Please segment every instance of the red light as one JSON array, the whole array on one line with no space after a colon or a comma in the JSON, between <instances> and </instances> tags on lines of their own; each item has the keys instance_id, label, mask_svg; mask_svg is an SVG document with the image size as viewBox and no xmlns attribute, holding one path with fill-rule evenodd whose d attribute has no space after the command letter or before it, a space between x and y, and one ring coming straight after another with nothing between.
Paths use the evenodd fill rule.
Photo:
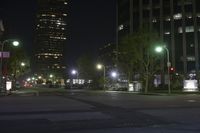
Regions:
<instances>
[{"instance_id":1,"label":"red light","mask_svg":"<svg viewBox=\"0 0 200 133\"><path fill-rule=\"evenodd\" d=\"M170 67L169 70L171 73L175 72L175 68L174 67Z\"/></svg>"}]
</instances>

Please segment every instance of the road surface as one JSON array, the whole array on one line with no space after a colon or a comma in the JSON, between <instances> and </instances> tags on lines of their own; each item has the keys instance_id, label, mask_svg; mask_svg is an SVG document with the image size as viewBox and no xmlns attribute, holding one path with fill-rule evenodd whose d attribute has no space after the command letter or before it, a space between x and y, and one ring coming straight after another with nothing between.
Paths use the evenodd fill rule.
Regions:
<instances>
[{"instance_id":1,"label":"road surface","mask_svg":"<svg viewBox=\"0 0 200 133\"><path fill-rule=\"evenodd\" d=\"M43 133L45 132L52 133L120 133L124 132L129 133L148 133L200 133L200 95L194 95L141 95L130 93L108 92L102 92L74 91L61 95L37 95L33 96L29 95L0 97L0 133L14 133L18 132L23 133Z\"/></svg>"}]
</instances>

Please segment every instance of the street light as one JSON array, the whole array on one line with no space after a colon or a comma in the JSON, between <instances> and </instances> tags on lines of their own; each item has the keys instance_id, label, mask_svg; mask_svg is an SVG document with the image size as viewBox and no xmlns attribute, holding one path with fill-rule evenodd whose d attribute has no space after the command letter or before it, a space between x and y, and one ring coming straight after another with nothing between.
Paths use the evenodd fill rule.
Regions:
<instances>
[{"instance_id":1,"label":"street light","mask_svg":"<svg viewBox=\"0 0 200 133\"><path fill-rule=\"evenodd\" d=\"M23 62L21 62L21 66L24 67L26 64Z\"/></svg>"},{"instance_id":2,"label":"street light","mask_svg":"<svg viewBox=\"0 0 200 133\"><path fill-rule=\"evenodd\" d=\"M71 73L72 75L76 75L78 72L76 70L72 70Z\"/></svg>"},{"instance_id":3,"label":"street light","mask_svg":"<svg viewBox=\"0 0 200 133\"><path fill-rule=\"evenodd\" d=\"M105 66L101 64L97 64L96 68L97 66L97 70L98 68L99 70L103 69L103 80L104 86L103 87L105 90L105 77L106 75L105 70Z\"/></svg>"},{"instance_id":4,"label":"street light","mask_svg":"<svg viewBox=\"0 0 200 133\"><path fill-rule=\"evenodd\" d=\"M111 74L112 79L113 78L117 78L118 74L116 71L112 71Z\"/></svg>"},{"instance_id":5,"label":"street light","mask_svg":"<svg viewBox=\"0 0 200 133\"><path fill-rule=\"evenodd\" d=\"M51 73L49 77L52 78L53 78L53 75Z\"/></svg>"},{"instance_id":6,"label":"street light","mask_svg":"<svg viewBox=\"0 0 200 133\"><path fill-rule=\"evenodd\" d=\"M13 42L11 44L16 47L19 46L19 42L17 41L12 41L9 39L10 40L5 40L2 42L0 42L1 48L1 52L0 57L1 55L0 64L0 88L2 89L3 88L2 79L3 73L2 75L3 63L3 56L4 46L7 42L9 45L9 42Z\"/></svg>"},{"instance_id":7,"label":"street light","mask_svg":"<svg viewBox=\"0 0 200 133\"><path fill-rule=\"evenodd\" d=\"M170 80L170 70L171 64L169 60L169 51L167 47L165 46L159 46L155 48L155 51L159 53L163 51L163 49L165 49L167 54L167 61L168 75L168 92L170 95L171 92L170 83L171 85Z\"/></svg>"},{"instance_id":8,"label":"street light","mask_svg":"<svg viewBox=\"0 0 200 133\"><path fill-rule=\"evenodd\" d=\"M73 75L74 75L78 76L76 77L79 83L78 75L78 71L74 69L71 71L72 76Z\"/></svg>"},{"instance_id":9,"label":"street light","mask_svg":"<svg viewBox=\"0 0 200 133\"><path fill-rule=\"evenodd\" d=\"M15 47L19 46L19 42L18 41L14 41L12 42L13 46L17 46Z\"/></svg>"},{"instance_id":10,"label":"street light","mask_svg":"<svg viewBox=\"0 0 200 133\"><path fill-rule=\"evenodd\" d=\"M75 82L78 81L78 83L79 85L78 73L78 71L74 69L72 71L71 69L71 74L74 75L76 75L77 80L74 80L76 81L74 82L73 81L73 76L72 79L70 81L72 82L70 83L71 85L70 84L72 90L73 84L77 84L77 82Z\"/></svg>"},{"instance_id":11,"label":"street light","mask_svg":"<svg viewBox=\"0 0 200 133\"><path fill-rule=\"evenodd\" d=\"M55 76L52 74L49 75L49 76L51 79L53 85L55 85Z\"/></svg>"}]
</instances>

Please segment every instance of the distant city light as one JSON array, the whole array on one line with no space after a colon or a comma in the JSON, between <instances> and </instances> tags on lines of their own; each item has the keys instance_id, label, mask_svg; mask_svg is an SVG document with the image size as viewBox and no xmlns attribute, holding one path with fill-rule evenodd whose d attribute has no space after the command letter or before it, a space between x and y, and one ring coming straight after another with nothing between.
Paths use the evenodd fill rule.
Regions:
<instances>
[{"instance_id":1,"label":"distant city light","mask_svg":"<svg viewBox=\"0 0 200 133\"><path fill-rule=\"evenodd\" d=\"M99 70L103 68L103 65L101 64L97 64L97 69L99 69Z\"/></svg>"},{"instance_id":2,"label":"distant city light","mask_svg":"<svg viewBox=\"0 0 200 133\"><path fill-rule=\"evenodd\" d=\"M22 68L23 67L26 65L23 61L21 64Z\"/></svg>"},{"instance_id":3,"label":"distant city light","mask_svg":"<svg viewBox=\"0 0 200 133\"><path fill-rule=\"evenodd\" d=\"M112 77L115 78L118 76L117 72L116 71L112 71L111 74Z\"/></svg>"},{"instance_id":4,"label":"distant city light","mask_svg":"<svg viewBox=\"0 0 200 133\"><path fill-rule=\"evenodd\" d=\"M77 74L77 71L76 70L72 70L71 73L73 75Z\"/></svg>"},{"instance_id":5,"label":"distant city light","mask_svg":"<svg viewBox=\"0 0 200 133\"><path fill-rule=\"evenodd\" d=\"M28 83L31 79L32 78L27 78Z\"/></svg>"},{"instance_id":6,"label":"distant city light","mask_svg":"<svg viewBox=\"0 0 200 133\"><path fill-rule=\"evenodd\" d=\"M49 77L52 78L53 78L53 75L51 73Z\"/></svg>"}]
</instances>

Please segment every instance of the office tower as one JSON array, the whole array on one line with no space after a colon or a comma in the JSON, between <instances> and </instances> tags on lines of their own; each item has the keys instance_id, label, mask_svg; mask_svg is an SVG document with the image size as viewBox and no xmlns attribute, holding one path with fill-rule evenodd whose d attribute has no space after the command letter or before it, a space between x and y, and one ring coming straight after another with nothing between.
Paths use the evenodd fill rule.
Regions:
<instances>
[{"instance_id":1,"label":"office tower","mask_svg":"<svg viewBox=\"0 0 200 133\"><path fill-rule=\"evenodd\" d=\"M34 69L37 74L41 74L46 75L52 73L53 73L60 76L65 73L64 72L65 68L64 61L64 51L66 43L67 36L66 32L67 24L67 7L68 5L67 0L38 0L38 9L36 19L36 28L35 35L36 33L35 42L34 65Z\"/></svg>"},{"instance_id":2,"label":"office tower","mask_svg":"<svg viewBox=\"0 0 200 133\"><path fill-rule=\"evenodd\" d=\"M118 0L118 29L119 41L124 35L131 34L136 31L141 27L148 25L149 30L153 30L158 32L162 41L166 44L170 52L170 60L173 67L175 67L176 71L186 75L190 73L199 71L199 66L200 36L200 1L198 0Z\"/></svg>"}]
</instances>

